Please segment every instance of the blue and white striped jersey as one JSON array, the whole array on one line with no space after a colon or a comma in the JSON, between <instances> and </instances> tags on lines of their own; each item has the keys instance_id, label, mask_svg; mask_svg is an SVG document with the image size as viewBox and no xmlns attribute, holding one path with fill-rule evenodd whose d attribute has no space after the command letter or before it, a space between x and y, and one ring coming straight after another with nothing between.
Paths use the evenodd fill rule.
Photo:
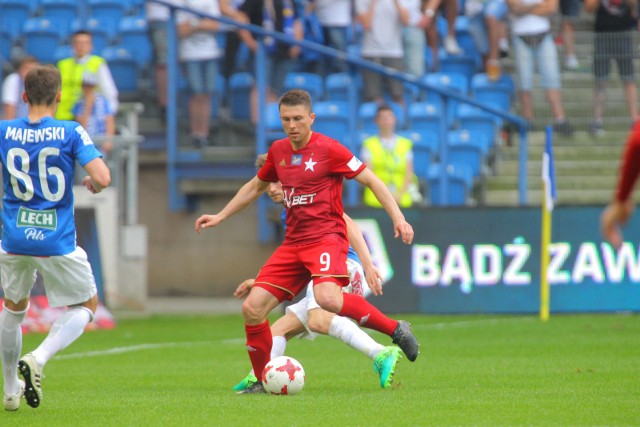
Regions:
<instances>
[{"instance_id":1,"label":"blue and white striped jersey","mask_svg":"<svg viewBox=\"0 0 640 427\"><path fill-rule=\"evenodd\" d=\"M2 215L2 247L6 252L23 255L44 256L64 255L76 249L76 234L74 218L73 179L76 160L83 166L101 155L83 127L74 121L60 121L48 116L32 124L26 116L15 120L0 122L0 155L3 166L2 170L4 191Z\"/></svg>"}]
</instances>

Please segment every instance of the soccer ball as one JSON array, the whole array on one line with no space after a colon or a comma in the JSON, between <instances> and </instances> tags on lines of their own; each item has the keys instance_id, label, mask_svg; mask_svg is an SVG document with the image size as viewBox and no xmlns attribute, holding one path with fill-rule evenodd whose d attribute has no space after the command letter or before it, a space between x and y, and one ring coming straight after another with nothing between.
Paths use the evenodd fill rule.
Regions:
<instances>
[{"instance_id":1,"label":"soccer ball","mask_svg":"<svg viewBox=\"0 0 640 427\"><path fill-rule=\"evenodd\" d=\"M281 356L275 358L268 362L263 371L263 385L266 391L272 394L279 395L293 395L298 393L302 390L306 379L303 367L296 359L286 356Z\"/></svg>"}]
</instances>

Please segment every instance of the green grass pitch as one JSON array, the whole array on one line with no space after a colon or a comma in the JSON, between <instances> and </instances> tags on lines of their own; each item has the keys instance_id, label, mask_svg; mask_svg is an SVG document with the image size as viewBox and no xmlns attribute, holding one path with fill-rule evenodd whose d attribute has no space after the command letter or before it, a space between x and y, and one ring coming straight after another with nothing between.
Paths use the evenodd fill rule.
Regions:
<instances>
[{"instance_id":1,"label":"green grass pitch","mask_svg":"<svg viewBox=\"0 0 640 427\"><path fill-rule=\"evenodd\" d=\"M546 324L531 316L407 316L421 344L421 354L413 364L403 357L398 364L393 389L381 390L369 359L332 338L322 337L312 341L293 339L286 352L303 363L308 381L299 396L235 395L231 389L250 369L244 345L244 330L241 316L156 316L144 319L124 319L114 330L89 332L49 362L44 371L42 404L35 410L23 403L17 412L0 414L0 425L93 426L420 426L504 426L537 425L562 426L640 425L640 316L622 315L555 315ZM33 349L43 338L34 334L24 336L24 352ZM389 344L389 337L373 332L379 343Z\"/></svg>"}]
</instances>

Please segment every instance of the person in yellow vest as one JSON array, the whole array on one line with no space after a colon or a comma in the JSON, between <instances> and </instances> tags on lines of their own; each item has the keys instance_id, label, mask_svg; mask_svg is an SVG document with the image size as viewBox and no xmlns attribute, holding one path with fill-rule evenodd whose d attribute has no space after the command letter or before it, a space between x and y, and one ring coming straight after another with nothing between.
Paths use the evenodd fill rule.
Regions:
<instances>
[{"instance_id":1,"label":"person in yellow vest","mask_svg":"<svg viewBox=\"0 0 640 427\"><path fill-rule=\"evenodd\" d=\"M413 186L415 186L415 176L413 164L413 144L410 139L397 135L395 131L397 120L394 112L390 106L383 104L378 107L375 119L378 129L378 134L363 140L360 156L362 161L387 185L400 207L411 207L413 203L412 194ZM364 204L373 207L382 207L374 195L370 190L365 189L363 197Z\"/></svg>"},{"instance_id":2,"label":"person in yellow vest","mask_svg":"<svg viewBox=\"0 0 640 427\"><path fill-rule=\"evenodd\" d=\"M118 105L118 91L108 66L104 58L91 53L93 48L92 36L88 31L81 30L74 33L72 37L72 45L74 56L60 60L57 65L62 77L62 85L61 100L57 111L56 118L62 120L74 120L88 124L93 106L90 100L86 100L83 111L77 115L73 115L73 108L83 96L82 82L86 75L90 75L97 83L97 89L107 100L112 111L117 113Z\"/></svg>"}]
</instances>

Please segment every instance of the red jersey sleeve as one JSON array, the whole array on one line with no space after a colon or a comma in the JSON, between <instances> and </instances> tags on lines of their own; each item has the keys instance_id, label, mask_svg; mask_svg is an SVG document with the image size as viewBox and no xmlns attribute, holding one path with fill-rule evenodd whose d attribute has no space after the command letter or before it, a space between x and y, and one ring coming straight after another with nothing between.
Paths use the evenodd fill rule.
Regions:
<instances>
[{"instance_id":1,"label":"red jersey sleeve","mask_svg":"<svg viewBox=\"0 0 640 427\"><path fill-rule=\"evenodd\" d=\"M279 180L273 161L274 156L273 149L273 144L272 147L269 149L265 163L260 169L257 174L258 178L266 182L275 182Z\"/></svg>"},{"instance_id":2,"label":"red jersey sleeve","mask_svg":"<svg viewBox=\"0 0 640 427\"><path fill-rule=\"evenodd\" d=\"M348 148L336 141L330 146L331 170L334 173L342 175L349 179L352 179L365 169L365 164L360 161Z\"/></svg>"},{"instance_id":3,"label":"red jersey sleeve","mask_svg":"<svg viewBox=\"0 0 640 427\"><path fill-rule=\"evenodd\" d=\"M616 190L616 200L623 202L629 199L635 183L640 173L640 122L634 128L628 138L625 150L623 156L619 180Z\"/></svg>"}]
</instances>

